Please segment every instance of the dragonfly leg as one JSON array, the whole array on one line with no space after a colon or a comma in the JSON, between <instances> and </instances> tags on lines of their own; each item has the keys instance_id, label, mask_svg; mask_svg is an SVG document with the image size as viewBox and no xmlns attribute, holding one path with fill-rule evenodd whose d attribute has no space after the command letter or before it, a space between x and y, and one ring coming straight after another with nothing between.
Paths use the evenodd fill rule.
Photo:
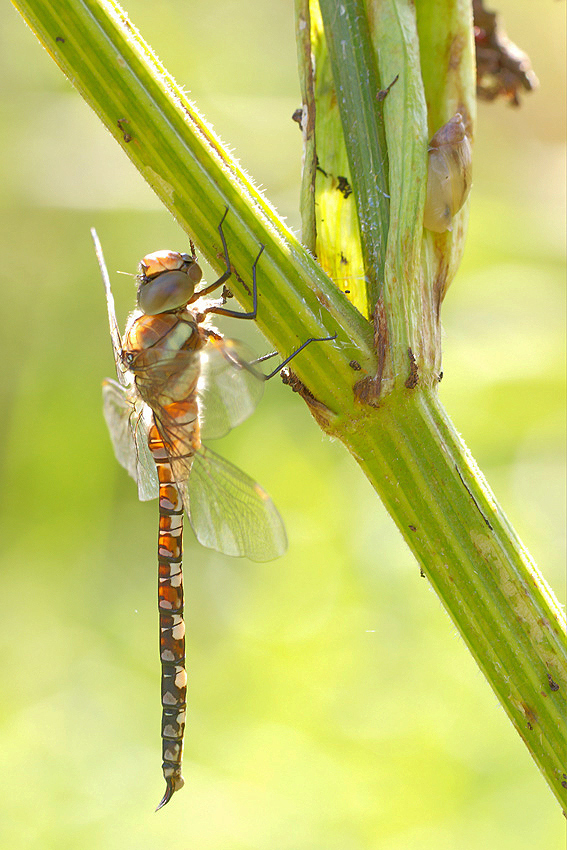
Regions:
<instances>
[{"instance_id":1,"label":"dragonfly leg","mask_svg":"<svg viewBox=\"0 0 567 850\"><path fill-rule=\"evenodd\" d=\"M277 374L299 353L308 345L314 342L320 342L331 341L337 338L337 333L323 338L310 338L305 341L286 358L273 370L268 374L263 376L265 380L269 380ZM274 356L278 352L274 352L261 358L254 362L261 362Z\"/></svg>"},{"instance_id":2,"label":"dragonfly leg","mask_svg":"<svg viewBox=\"0 0 567 850\"><path fill-rule=\"evenodd\" d=\"M228 207L226 207L224 214L217 228L219 232L223 249L225 265L225 270L221 276L214 282L204 287L193 295L190 303L208 294L216 289L228 280L232 274L232 270L229 255L228 247L223 228L223 224L228 212Z\"/></svg>"},{"instance_id":3,"label":"dragonfly leg","mask_svg":"<svg viewBox=\"0 0 567 850\"><path fill-rule=\"evenodd\" d=\"M261 245L260 250L254 261L252 268L252 293L253 301L252 310L247 312L230 310L224 307L212 306L203 310L203 316L212 313L233 318L252 320L256 319L258 302L257 283L257 265L265 246Z\"/></svg>"},{"instance_id":4,"label":"dragonfly leg","mask_svg":"<svg viewBox=\"0 0 567 850\"><path fill-rule=\"evenodd\" d=\"M257 318L258 297L257 284L257 265L265 247L261 245L252 267L252 292L253 300L252 309L247 312L229 310L225 307L213 306L206 308L203 312L203 316L210 313L235 318L252 320ZM278 373L302 350L311 343L329 341L336 339L336 334L322 338L310 338L304 342L276 367L272 372L264 376L267 381ZM223 223L228 211L228 207L218 228L221 235L228 270L230 270L230 264L227 245L222 228ZM199 296L217 286L225 280L224 276L214 284L199 293ZM275 352L254 361L258 363L275 356Z\"/></svg>"}]
</instances>

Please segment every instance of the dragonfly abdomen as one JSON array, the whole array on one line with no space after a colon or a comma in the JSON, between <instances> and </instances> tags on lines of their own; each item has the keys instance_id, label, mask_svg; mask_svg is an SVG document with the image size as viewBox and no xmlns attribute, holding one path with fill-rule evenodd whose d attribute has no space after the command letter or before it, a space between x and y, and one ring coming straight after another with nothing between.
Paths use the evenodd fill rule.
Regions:
<instances>
[{"instance_id":1,"label":"dragonfly abdomen","mask_svg":"<svg viewBox=\"0 0 567 850\"><path fill-rule=\"evenodd\" d=\"M148 444L156 465L159 484L158 590L158 602L160 633L162 724L162 769L167 788L158 809L167 803L175 792L183 786L184 782L181 771L183 740L186 717L186 701L187 679L185 667L185 628L183 616L182 540L183 524L183 504L180 492L174 479L166 448L155 424L150 428Z\"/></svg>"}]
</instances>

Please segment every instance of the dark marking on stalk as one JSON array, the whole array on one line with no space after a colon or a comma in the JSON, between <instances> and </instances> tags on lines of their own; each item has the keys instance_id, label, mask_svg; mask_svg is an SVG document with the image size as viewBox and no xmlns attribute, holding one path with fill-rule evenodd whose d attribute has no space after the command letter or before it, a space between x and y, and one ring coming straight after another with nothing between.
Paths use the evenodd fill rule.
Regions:
<instances>
[{"instance_id":1,"label":"dark marking on stalk","mask_svg":"<svg viewBox=\"0 0 567 850\"><path fill-rule=\"evenodd\" d=\"M294 122L298 124L300 129L302 129L303 109L302 107L298 107L293 113L291 117Z\"/></svg>"},{"instance_id":2,"label":"dark marking on stalk","mask_svg":"<svg viewBox=\"0 0 567 850\"><path fill-rule=\"evenodd\" d=\"M385 308L381 295L376 304L374 312L374 343L377 356L377 368L375 376L367 376L354 384L353 390L356 400L375 408L379 407L379 402L382 380L389 340Z\"/></svg>"},{"instance_id":3,"label":"dark marking on stalk","mask_svg":"<svg viewBox=\"0 0 567 850\"><path fill-rule=\"evenodd\" d=\"M484 521L490 530L493 531L493 527L488 519L481 509L477 501L469 488L466 483L457 465L455 463L455 468L463 485L469 494L475 505L477 509L481 515Z\"/></svg>"},{"instance_id":4,"label":"dark marking on stalk","mask_svg":"<svg viewBox=\"0 0 567 850\"><path fill-rule=\"evenodd\" d=\"M521 706L526 718L527 728L532 731L534 727L538 723L538 719L537 715L532 708L525 703L521 702Z\"/></svg>"},{"instance_id":5,"label":"dark marking on stalk","mask_svg":"<svg viewBox=\"0 0 567 850\"><path fill-rule=\"evenodd\" d=\"M410 374L405 383L405 387L409 389L413 389L417 386L419 378L419 372L417 363L411 347L407 347L408 354L410 361Z\"/></svg>"},{"instance_id":6,"label":"dark marking on stalk","mask_svg":"<svg viewBox=\"0 0 567 850\"><path fill-rule=\"evenodd\" d=\"M281 374L282 383L290 387L292 391L298 393L306 403L309 408L311 413L319 425L323 430L328 431L334 413L323 403L316 399L314 395L291 369L285 369Z\"/></svg>"},{"instance_id":7,"label":"dark marking on stalk","mask_svg":"<svg viewBox=\"0 0 567 850\"><path fill-rule=\"evenodd\" d=\"M345 199L349 197L352 192L352 188L347 178L341 175L337 176L338 183L337 187L338 191L342 193Z\"/></svg>"},{"instance_id":8,"label":"dark marking on stalk","mask_svg":"<svg viewBox=\"0 0 567 850\"><path fill-rule=\"evenodd\" d=\"M379 90L377 94L376 93L376 98L379 102L383 102L385 100L391 89L398 80L399 78L399 74L397 74L390 84L384 89Z\"/></svg>"},{"instance_id":9,"label":"dark marking on stalk","mask_svg":"<svg viewBox=\"0 0 567 850\"><path fill-rule=\"evenodd\" d=\"M123 118L117 120L117 125L119 129L123 134L123 139L125 143L129 143L132 139L132 136L124 129L124 125L129 123L128 119Z\"/></svg>"}]
</instances>

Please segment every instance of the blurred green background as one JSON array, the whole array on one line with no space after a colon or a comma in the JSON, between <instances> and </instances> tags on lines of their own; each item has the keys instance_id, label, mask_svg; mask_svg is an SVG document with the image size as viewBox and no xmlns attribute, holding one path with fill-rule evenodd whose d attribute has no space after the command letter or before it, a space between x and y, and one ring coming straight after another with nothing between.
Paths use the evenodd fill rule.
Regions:
<instances>
[{"instance_id":1,"label":"blurred green background","mask_svg":"<svg viewBox=\"0 0 567 850\"><path fill-rule=\"evenodd\" d=\"M153 810L162 794L155 546L157 505L137 502L135 486L113 457L101 412L100 381L113 370L103 292L88 231L95 224L107 253L121 324L133 303L133 285L113 270L134 271L142 254L163 247L186 249L184 235L8 4L0 10L1 172L1 552L0 845L11 850L92 850L184 848L203 850L527 850L558 847L564 824L558 806L380 503L348 454L318 430L299 398L272 380L257 414L215 447L268 488L285 520L291 545L284 559L261 566L199 549L188 532L185 558L190 702L185 759L186 788L158 815ZM516 111L503 104L479 105L471 221L465 259L443 307L445 338L442 399L519 533L562 600L564 541L564 63L563 4L502 1L508 32L530 55L542 87ZM299 101L291 1L131 2L127 11L171 71L294 229L299 229L300 132L290 118Z\"/></svg>"}]
</instances>

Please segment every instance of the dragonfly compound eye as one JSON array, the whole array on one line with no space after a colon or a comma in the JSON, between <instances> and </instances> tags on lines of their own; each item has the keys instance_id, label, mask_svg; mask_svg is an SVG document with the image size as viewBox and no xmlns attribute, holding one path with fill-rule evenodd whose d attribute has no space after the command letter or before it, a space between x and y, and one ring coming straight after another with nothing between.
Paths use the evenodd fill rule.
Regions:
<instances>
[{"instance_id":1,"label":"dragonfly compound eye","mask_svg":"<svg viewBox=\"0 0 567 850\"><path fill-rule=\"evenodd\" d=\"M429 148L427 192L424 213L424 227L435 232L444 232L452 229L453 216L461 209L469 193L471 185L472 155L471 147L461 115L457 114L435 134L430 141Z\"/></svg>"},{"instance_id":2,"label":"dragonfly compound eye","mask_svg":"<svg viewBox=\"0 0 567 850\"><path fill-rule=\"evenodd\" d=\"M156 315L160 313L175 310L184 306L192 299L196 284L201 280L202 272L195 260L190 255L169 251L161 251L145 256L140 265L142 272L138 279L138 306L146 315Z\"/></svg>"}]
</instances>

